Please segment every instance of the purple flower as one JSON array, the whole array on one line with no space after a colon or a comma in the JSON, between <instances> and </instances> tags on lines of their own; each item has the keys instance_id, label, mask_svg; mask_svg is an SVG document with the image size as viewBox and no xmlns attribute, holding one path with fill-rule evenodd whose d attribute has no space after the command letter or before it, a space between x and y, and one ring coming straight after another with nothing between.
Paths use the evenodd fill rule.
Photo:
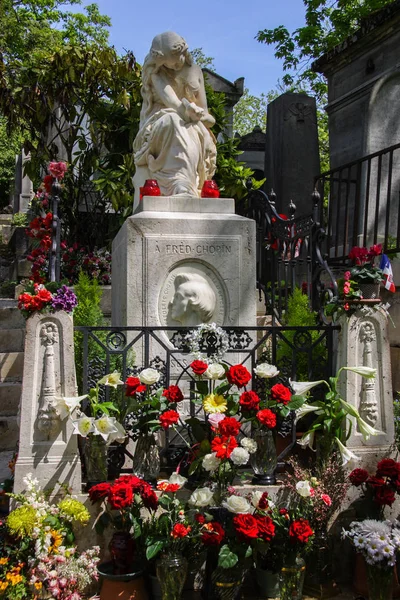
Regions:
<instances>
[{"instance_id":1,"label":"purple flower","mask_svg":"<svg viewBox=\"0 0 400 600\"><path fill-rule=\"evenodd\" d=\"M63 285L54 295L51 301L51 305L54 310L62 310L66 312L72 312L77 305L78 301L76 296L72 290L65 285Z\"/></svg>"}]
</instances>

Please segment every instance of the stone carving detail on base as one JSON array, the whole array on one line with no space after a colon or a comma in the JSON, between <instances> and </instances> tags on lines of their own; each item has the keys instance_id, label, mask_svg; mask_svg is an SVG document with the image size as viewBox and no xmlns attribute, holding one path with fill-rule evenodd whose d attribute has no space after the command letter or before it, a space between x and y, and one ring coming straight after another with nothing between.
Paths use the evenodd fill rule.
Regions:
<instances>
[{"instance_id":1,"label":"stone carving detail on base","mask_svg":"<svg viewBox=\"0 0 400 600\"><path fill-rule=\"evenodd\" d=\"M378 416L378 407L375 389L375 380L363 378L362 382L361 397L359 411L362 418L373 427L377 426ZM366 322L361 325L359 334L360 340L364 347L363 354L363 359L362 366L374 368L373 351L373 346L376 342L376 337L374 327L371 322Z\"/></svg>"},{"instance_id":2,"label":"stone carving detail on base","mask_svg":"<svg viewBox=\"0 0 400 600\"><path fill-rule=\"evenodd\" d=\"M38 429L49 437L55 433L60 423L60 419L54 408L54 401L56 393L55 368L54 359L54 348L59 342L58 332L55 323L47 322L40 328L40 335L41 343L45 348L43 360L43 373L41 393L39 399L39 407L37 421Z\"/></svg>"}]
</instances>

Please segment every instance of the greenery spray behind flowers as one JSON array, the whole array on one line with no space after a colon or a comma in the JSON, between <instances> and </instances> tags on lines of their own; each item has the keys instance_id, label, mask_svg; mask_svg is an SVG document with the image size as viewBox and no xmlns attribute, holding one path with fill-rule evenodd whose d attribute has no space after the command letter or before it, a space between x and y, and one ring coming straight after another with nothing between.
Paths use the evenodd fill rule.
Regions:
<instances>
[{"instance_id":1,"label":"greenery spray behind flowers","mask_svg":"<svg viewBox=\"0 0 400 600\"><path fill-rule=\"evenodd\" d=\"M299 400L299 407L296 411L297 420L308 414L315 413L315 418L311 426L298 443L304 446L308 446L313 449L315 434L324 444L322 463L336 448L340 453L343 466L351 460L359 460L359 458L345 446L353 426L352 419L354 419L360 433L367 439L372 435L378 435L382 433L372 427L362 419L357 409L341 397L338 387L338 381L343 371L350 371L365 378L374 378L376 374L376 369L362 366L340 368L335 377L330 377L328 382L324 380L312 382L291 382L291 386L294 391L293 399ZM328 389L324 400L317 400L307 403L306 397L311 389L324 384Z\"/></svg>"}]
</instances>

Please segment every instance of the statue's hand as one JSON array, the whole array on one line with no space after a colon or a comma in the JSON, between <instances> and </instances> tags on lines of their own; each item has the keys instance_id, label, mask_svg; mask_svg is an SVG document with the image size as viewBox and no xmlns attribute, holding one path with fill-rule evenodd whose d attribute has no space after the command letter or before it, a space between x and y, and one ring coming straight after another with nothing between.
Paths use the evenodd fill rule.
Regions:
<instances>
[{"instance_id":1,"label":"statue's hand","mask_svg":"<svg viewBox=\"0 0 400 600\"><path fill-rule=\"evenodd\" d=\"M205 112L202 108L198 106L193 102L189 102L184 98L181 103L185 106L185 112L186 120L196 122L200 121L204 116Z\"/></svg>"}]
</instances>

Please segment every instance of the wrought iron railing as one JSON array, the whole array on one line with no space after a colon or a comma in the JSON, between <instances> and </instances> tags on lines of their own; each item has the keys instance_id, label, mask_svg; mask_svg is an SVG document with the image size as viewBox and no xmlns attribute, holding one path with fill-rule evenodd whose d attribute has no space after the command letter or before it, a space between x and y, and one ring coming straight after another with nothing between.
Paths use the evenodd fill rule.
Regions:
<instances>
[{"instance_id":1,"label":"wrought iron railing","mask_svg":"<svg viewBox=\"0 0 400 600\"><path fill-rule=\"evenodd\" d=\"M327 224L326 250L329 264L339 264L345 260L352 247L357 246L369 247L373 244L381 243L385 252L400 252L400 220L399 216L400 196L400 143L324 173L317 177L315 183L320 193L328 202L327 210L321 206L320 221Z\"/></svg>"},{"instance_id":2,"label":"wrought iron railing","mask_svg":"<svg viewBox=\"0 0 400 600\"><path fill-rule=\"evenodd\" d=\"M323 308L326 298L337 294L336 281L324 257L321 249L324 242L325 232L319 220L321 202L319 193L315 191L311 198L312 210L308 216L295 217L296 206L290 202L287 215L278 214L275 205L276 197L273 191L268 195L259 190L249 192L245 207L240 210L240 214L256 221L256 240L257 284L259 291L264 293L267 314L272 314L273 324L282 322L283 316L287 309L289 298L296 286L300 287L309 297L311 307L320 314L321 321L324 321Z\"/></svg>"},{"instance_id":3,"label":"wrought iron railing","mask_svg":"<svg viewBox=\"0 0 400 600\"><path fill-rule=\"evenodd\" d=\"M142 327L122 327L118 328L96 327L76 327L83 337L82 355L83 367L83 378L78 384L81 392L86 393L103 376L110 371L118 370L123 380L140 372L143 368L152 367L161 372L161 378L157 385L167 386L173 383L180 386L185 396L185 401L180 404L181 415L179 427L165 436L162 453L165 467L175 468L184 458L187 448L194 440L191 430L185 419L194 416L204 417L201 406L192 402L195 395L195 379L189 364L193 361L187 339L188 329L182 328ZM266 361L276 365L281 370L277 380L287 385L290 379L315 380L326 379L334 373L335 339L338 327L329 326L301 327L271 327L236 327L224 328L229 340L229 348L224 357L224 362L231 364L243 363L251 373L257 364ZM282 439L277 468L282 468L284 457L291 452L296 441L296 423L293 414L280 423L278 437ZM129 471L128 461L133 458L128 448L117 444L109 454L110 464L118 470ZM127 415L124 424L131 439L136 440L132 427L135 415ZM265 381L253 376L252 388L261 394L265 391ZM105 388L104 399L110 394L124 393ZM215 351L215 345L204 349L208 352Z\"/></svg>"}]
</instances>

